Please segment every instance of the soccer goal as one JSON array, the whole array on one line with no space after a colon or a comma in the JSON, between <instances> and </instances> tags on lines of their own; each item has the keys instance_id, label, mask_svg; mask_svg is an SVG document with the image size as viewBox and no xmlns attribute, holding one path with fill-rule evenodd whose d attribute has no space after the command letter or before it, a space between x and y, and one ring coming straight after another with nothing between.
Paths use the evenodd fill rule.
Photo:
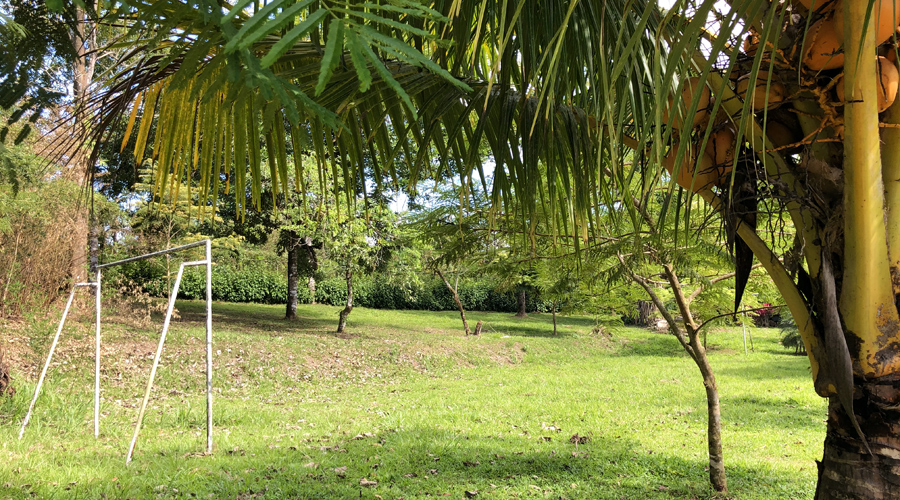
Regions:
<instances>
[{"instance_id":1,"label":"soccer goal","mask_svg":"<svg viewBox=\"0 0 900 500\"><path fill-rule=\"evenodd\" d=\"M101 345L101 298L102 270L108 268L128 263L174 253L198 247L205 246L205 260L181 262L170 296L163 325L144 396L126 458L126 464L130 463L140 430L158 367L184 270L187 267L206 266L206 370L207 416L207 441L206 452L211 454L213 445L212 400L212 342L211 241L207 239L198 242L171 248L109 263L98 265L94 282L74 283L36 387L35 392L19 433L19 440L23 437L26 427L31 417L50 364L76 293L79 288L93 288L95 299L95 373L94 396L94 435L99 438L99 428Z\"/></svg>"}]
</instances>

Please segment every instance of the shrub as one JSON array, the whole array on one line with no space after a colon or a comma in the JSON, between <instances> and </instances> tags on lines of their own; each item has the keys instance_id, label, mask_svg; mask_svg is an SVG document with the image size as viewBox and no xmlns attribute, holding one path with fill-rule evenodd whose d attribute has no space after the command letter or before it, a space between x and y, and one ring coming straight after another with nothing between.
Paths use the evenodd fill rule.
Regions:
<instances>
[{"instance_id":1,"label":"shrub","mask_svg":"<svg viewBox=\"0 0 900 500\"><path fill-rule=\"evenodd\" d=\"M367 308L382 309L446 311L457 309L451 293L439 278L431 277L412 283L400 284L382 273L369 276L354 276L354 305ZM229 263L213 267L212 291L214 300L232 302L250 302L268 304L284 304L287 299L287 280L284 273L270 269L265 263L237 265ZM459 284L458 293L464 309L474 311L517 312L517 302L514 292L498 292L488 280L462 279ZM125 278L142 286L144 291L155 297L167 297L177 271L177 265L172 265L171 283L167 284L164 262L150 261L138 261L114 269ZM344 306L347 298L346 282L342 275L316 281L316 303L334 306ZM179 299L205 299L205 271L202 267L185 270L179 292ZM530 312L550 312L552 303L534 294L527 297L526 309ZM298 287L298 303L311 303L308 289L302 279Z\"/></svg>"}]
</instances>

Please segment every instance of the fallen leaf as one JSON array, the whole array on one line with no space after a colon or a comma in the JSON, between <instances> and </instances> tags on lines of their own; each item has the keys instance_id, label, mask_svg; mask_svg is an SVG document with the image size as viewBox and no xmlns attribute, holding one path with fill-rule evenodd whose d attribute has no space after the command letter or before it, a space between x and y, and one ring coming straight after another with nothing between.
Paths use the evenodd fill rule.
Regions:
<instances>
[{"instance_id":1,"label":"fallen leaf","mask_svg":"<svg viewBox=\"0 0 900 500\"><path fill-rule=\"evenodd\" d=\"M404 475L404 477L409 478L413 478L418 477L416 473L408 473Z\"/></svg>"},{"instance_id":2,"label":"fallen leaf","mask_svg":"<svg viewBox=\"0 0 900 500\"><path fill-rule=\"evenodd\" d=\"M346 465L341 467L335 468L334 471L338 477L344 478L346 475L347 469Z\"/></svg>"},{"instance_id":3,"label":"fallen leaf","mask_svg":"<svg viewBox=\"0 0 900 500\"><path fill-rule=\"evenodd\" d=\"M548 436L542 436L539 438L543 441L549 442L552 441L552 438Z\"/></svg>"},{"instance_id":4,"label":"fallen leaf","mask_svg":"<svg viewBox=\"0 0 900 500\"><path fill-rule=\"evenodd\" d=\"M480 465L480 462L476 461L476 462L463 461L463 465L467 467L474 467Z\"/></svg>"},{"instance_id":5,"label":"fallen leaf","mask_svg":"<svg viewBox=\"0 0 900 500\"><path fill-rule=\"evenodd\" d=\"M580 436L576 433L570 437L569 442L573 444L584 444L588 443L591 439L590 437L586 436Z\"/></svg>"},{"instance_id":6,"label":"fallen leaf","mask_svg":"<svg viewBox=\"0 0 900 500\"><path fill-rule=\"evenodd\" d=\"M371 481L365 478L361 478L359 484L364 487L373 487L378 485L377 481Z\"/></svg>"},{"instance_id":7,"label":"fallen leaf","mask_svg":"<svg viewBox=\"0 0 900 500\"><path fill-rule=\"evenodd\" d=\"M669 489L670 488L664 485L660 485L658 488L658 490L663 491L665 491Z\"/></svg>"},{"instance_id":8,"label":"fallen leaf","mask_svg":"<svg viewBox=\"0 0 900 500\"><path fill-rule=\"evenodd\" d=\"M306 464L305 463L304 467L309 468L314 468L314 469L318 468L319 464L314 462L310 462Z\"/></svg>"},{"instance_id":9,"label":"fallen leaf","mask_svg":"<svg viewBox=\"0 0 900 500\"><path fill-rule=\"evenodd\" d=\"M467 499L468 498L474 498L478 495L478 491L477 490L473 490L471 491L465 491L464 493Z\"/></svg>"},{"instance_id":10,"label":"fallen leaf","mask_svg":"<svg viewBox=\"0 0 900 500\"><path fill-rule=\"evenodd\" d=\"M437 469L431 469L430 471L429 469L429 473L433 475L436 475L438 473Z\"/></svg>"}]
</instances>

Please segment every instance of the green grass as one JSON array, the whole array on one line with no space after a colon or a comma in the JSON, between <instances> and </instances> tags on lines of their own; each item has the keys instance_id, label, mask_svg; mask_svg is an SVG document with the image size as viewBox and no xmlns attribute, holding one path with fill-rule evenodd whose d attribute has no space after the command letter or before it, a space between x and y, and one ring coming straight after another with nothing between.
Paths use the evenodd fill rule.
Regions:
<instances>
[{"instance_id":1,"label":"green grass","mask_svg":"<svg viewBox=\"0 0 900 500\"><path fill-rule=\"evenodd\" d=\"M159 329L134 329L108 321L104 327L102 424L99 441L92 437L93 341L89 319L68 329L23 441L16 439L49 341L27 341L27 331L14 332L10 347L17 362L17 395L0 406L0 498L434 498L465 498L465 491L478 490L477 498L707 498L712 496L707 478L705 397L698 370L671 337L632 328L611 328L611 336L591 333L595 323L591 318L560 317L560 336L553 337L549 314L518 320L504 314L470 313L470 321L485 320L482 337L463 337L457 314L355 309L346 336L333 335L338 307L301 306L297 323L281 321L282 307L215 303L215 452L205 457L204 340L202 303L178 303L182 319L174 322L132 465L123 465ZM754 350L745 356L739 328L710 332L710 356L720 384L729 498L811 498L815 484L815 458L820 457L826 406L813 392L805 357L792 356L778 344L778 330L753 329ZM569 443L573 434L591 438L585 445ZM362 478L378 483L373 487L359 486Z\"/></svg>"}]
</instances>

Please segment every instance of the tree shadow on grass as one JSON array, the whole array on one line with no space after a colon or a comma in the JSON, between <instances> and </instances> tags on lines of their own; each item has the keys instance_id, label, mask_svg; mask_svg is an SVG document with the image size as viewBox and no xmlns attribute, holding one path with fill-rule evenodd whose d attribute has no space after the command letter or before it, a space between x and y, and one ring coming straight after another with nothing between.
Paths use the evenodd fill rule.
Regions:
<instances>
[{"instance_id":1,"label":"tree shadow on grass","mask_svg":"<svg viewBox=\"0 0 900 500\"><path fill-rule=\"evenodd\" d=\"M270 331L272 336L283 336L295 334L326 335L332 335L337 325L337 313L333 319L325 318L312 318L299 316L297 320L289 321L267 309L260 311L258 305L246 304L213 304L213 329L246 331L251 330L260 334ZM205 303L178 301L177 306L179 311L181 323L194 323L198 325L204 324L206 316Z\"/></svg>"}]
</instances>

